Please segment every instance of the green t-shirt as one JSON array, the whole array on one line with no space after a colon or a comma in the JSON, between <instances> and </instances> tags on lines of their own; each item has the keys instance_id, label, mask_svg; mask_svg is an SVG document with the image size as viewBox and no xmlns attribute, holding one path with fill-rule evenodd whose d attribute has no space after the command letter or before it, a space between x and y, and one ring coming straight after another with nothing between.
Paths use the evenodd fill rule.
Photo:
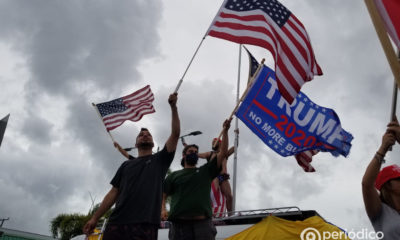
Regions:
<instances>
[{"instance_id":1,"label":"green t-shirt","mask_svg":"<svg viewBox=\"0 0 400 240\"><path fill-rule=\"evenodd\" d=\"M187 168L171 173L166 179L164 183L164 193L171 196L171 206L168 220L172 221L184 217L190 217L203 215L212 218L212 213L210 195L212 180L218 175L220 170L217 166L217 160L215 159L202 166L199 168Z\"/></svg>"}]
</instances>

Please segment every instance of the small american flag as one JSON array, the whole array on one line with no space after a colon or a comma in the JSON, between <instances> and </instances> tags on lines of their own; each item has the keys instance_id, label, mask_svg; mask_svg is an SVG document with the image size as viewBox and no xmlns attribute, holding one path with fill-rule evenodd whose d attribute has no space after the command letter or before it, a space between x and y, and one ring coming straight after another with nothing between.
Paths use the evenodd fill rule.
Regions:
<instances>
[{"instance_id":1,"label":"small american flag","mask_svg":"<svg viewBox=\"0 0 400 240\"><path fill-rule=\"evenodd\" d=\"M130 120L135 122L138 121L146 114L154 113L155 110L152 104L154 100L154 96L151 90L149 84L147 86L133 93L123 97L106 102L97 104L96 105L104 123L107 130L108 131L112 130L123 124L126 120Z\"/></svg>"},{"instance_id":2,"label":"small american flag","mask_svg":"<svg viewBox=\"0 0 400 240\"><path fill-rule=\"evenodd\" d=\"M284 98L291 104L298 93L302 85L307 81L312 80L314 75L322 75L322 71L318 65L315 58L309 37L303 25L289 10L276 0L225 0L216 16L207 33L208 35L241 44L249 44L259 46L265 48L271 52L275 60L275 72L279 90Z\"/></svg>"},{"instance_id":3,"label":"small american flag","mask_svg":"<svg viewBox=\"0 0 400 240\"><path fill-rule=\"evenodd\" d=\"M224 216L224 213L226 209L226 199L224 195L221 192L218 186L215 186L214 180L211 185L211 189L210 194L211 201L213 213L213 216L218 218Z\"/></svg>"}]
</instances>

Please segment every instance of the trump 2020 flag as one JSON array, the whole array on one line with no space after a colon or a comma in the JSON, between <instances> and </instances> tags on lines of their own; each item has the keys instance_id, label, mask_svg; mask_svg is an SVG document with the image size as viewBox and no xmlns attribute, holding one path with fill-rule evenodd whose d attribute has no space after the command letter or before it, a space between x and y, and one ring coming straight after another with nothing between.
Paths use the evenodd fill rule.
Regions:
<instances>
[{"instance_id":1,"label":"trump 2020 flag","mask_svg":"<svg viewBox=\"0 0 400 240\"><path fill-rule=\"evenodd\" d=\"M154 96L151 90L149 84L143 88L138 90L133 93L123 97L112 100L107 102L101 103L95 105L97 108L101 116L107 131L113 130L122 124L127 120L133 121L135 122L140 120L143 116L147 114L154 113L155 110L152 104L154 100Z\"/></svg>"},{"instance_id":2,"label":"trump 2020 flag","mask_svg":"<svg viewBox=\"0 0 400 240\"><path fill-rule=\"evenodd\" d=\"M223 39L241 44L247 44L259 46L270 51L275 61L275 68L278 88L284 98L291 103L299 92L301 87L304 83L313 79L314 75L322 75L322 71L316 61L309 37L302 23L284 6L278 0L225 0L210 27L207 33L207 35Z\"/></svg>"},{"instance_id":3,"label":"trump 2020 flag","mask_svg":"<svg viewBox=\"0 0 400 240\"><path fill-rule=\"evenodd\" d=\"M266 145L282 156L289 156L297 154L304 151L316 149L325 152L330 152L335 156L341 155L347 156L350 150L353 137L350 133L342 129L338 115L331 109L322 107L314 103L303 93L299 93L291 105L282 97L278 90L274 71L265 66L263 66L249 92L237 111L236 116L242 120Z\"/></svg>"}]
</instances>

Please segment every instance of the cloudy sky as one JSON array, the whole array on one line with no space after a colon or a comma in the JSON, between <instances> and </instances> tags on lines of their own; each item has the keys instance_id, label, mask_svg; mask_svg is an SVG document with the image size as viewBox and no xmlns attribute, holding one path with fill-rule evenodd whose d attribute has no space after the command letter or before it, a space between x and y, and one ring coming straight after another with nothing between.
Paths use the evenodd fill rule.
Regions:
<instances>
[{"instance_id":1,"label":"cloudy sky","mask_svg":"<svg viewBox=\"0 0 400 240\"><path fill-rule=\"evenodd\" d=\"M123 96L149 84L154 92L156 113L145 116L139 123L127 122L112 132L115 139L124 147L132 146L139 127L149 127L157 146L162 147L170 132L170 110L166 99L174 90L197 46L223 1L133 0L106 1L102 0L38 1L22 0L0 0L0 31L0 118L11 114L0 152L0 218L10 218L3 227L49 235L49 221L60 213L87 213L91 205L91 194L98 203L110 188L109 181L124 159L116 150L91 104ZM353 145L349 156L336 158L328 153L321 153L314 158L315 173L304 173L293 157L284 158L277 155L243 125L239 123L240 135L238 161L236 210L243 210L295 206L303 210L315 210L328 221L348 230L372 229L364 210L361 192L361 179L367 165L377 149L389 118L393 83L393 78L363 1L334 0L330 1L310 0L297 1L281 0L303 22L310 36L316 57L324 73L303 87L302 91L321 106L333 108L341 119L342 127L354 135ZM187 142L196 142L204 152L210 149L210 140L220 132L223 120L230 115L235 105L239 45L207 36L179 91L178 103L182 135L199 129L204 134L186 138ZM274 67L271 55L264 49L248 46L257 59L265 58L267 66ZM247 57L243 54L241 71L242 79L240 91L244 90L248 67ZM397 146L387 156L387 164L398 163L399 150ZM171 169L179 170L180 145ZM231 130L231 145L234 136ZM230 172L233 161L229 161Z\"/></svg>"}]
</instances>

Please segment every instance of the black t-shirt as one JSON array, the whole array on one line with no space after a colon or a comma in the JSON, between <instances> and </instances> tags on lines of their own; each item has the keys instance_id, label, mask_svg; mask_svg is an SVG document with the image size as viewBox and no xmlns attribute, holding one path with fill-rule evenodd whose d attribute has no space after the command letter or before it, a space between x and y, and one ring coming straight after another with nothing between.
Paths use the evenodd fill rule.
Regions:
<instances>
[{"instance_id":1,"label":"black t-shirt","mask_svg":"<svg viewBox=\"0 0 400 240\"><path fill-rule=\"evenodd\" d=\"M116 201L115 209L109 219L109 223L121 224L136 223L145 223L160 224L160 216L162 196L162 184L168 169L174 157L175 152L168 153L165 146L164 146L163 150L155 154L127 160L121 165L111 182L112 185L120 191Z\"/></svg>"}]
</instances>

